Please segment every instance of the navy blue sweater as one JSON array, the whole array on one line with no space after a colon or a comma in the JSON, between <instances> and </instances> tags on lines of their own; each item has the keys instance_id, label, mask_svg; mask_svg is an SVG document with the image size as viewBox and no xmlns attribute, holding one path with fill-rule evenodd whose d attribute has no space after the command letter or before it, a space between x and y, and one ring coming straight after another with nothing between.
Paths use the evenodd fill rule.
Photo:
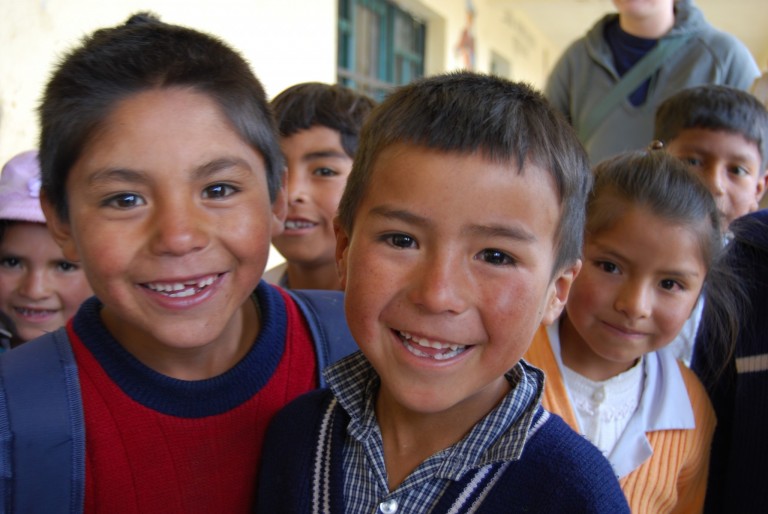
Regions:
<instances>
[{"instance_id":1,"label":"navy blue sweater","mask_svg":"<svg viewBox=\"0 0 768 514\"><path fill-rule=\"evenodd\" d=\"M504 463L493 464L493 473L505 466L499 479L477 510L471 511L481 513L629 513L626 500L608 462L593 445L570 429L559 417L545 413L540 407L533 424L542 416L549 416L526 444L520 460ZM287 406L274 418L266 437L263 453L257 513L304 513L319 512L344 513L342 455L348 416L337 404L333 415L329 461L323 465L329 467L329 484L318 484L323 479L314 473L317 446L327 443L319 440L320 421L332 398L329 390L318 390L304 395ZM452 483L431 512L438 513L447 512L465 490L475 473L467 473L463 479ZM330 490L329 509L312 504L312 490L317 486ZM465 506L458 512L469 512L476 495L470 493L463 502Z\"/></svg>"},{"instance_id":2,"label":"navy blue sweater","mask_svg":"<svg viewBox=\"0 0 768 514\"><path fill-rule=\"evenodd\" d=\"M723 362L719 342L711 335L713 319L706 303L694 350L692 368L700 376L710 395L718 420L713 441L705 513L737 513L765 512L768 507L768 489L765 478L768 462L768 210L762 210L735 220L730 226L734 237L727 249L726 262L742 280L747 298L740 310L739 333L734 352L725 364L725 370L720 373Z\"/></svg>"}]
</instances>

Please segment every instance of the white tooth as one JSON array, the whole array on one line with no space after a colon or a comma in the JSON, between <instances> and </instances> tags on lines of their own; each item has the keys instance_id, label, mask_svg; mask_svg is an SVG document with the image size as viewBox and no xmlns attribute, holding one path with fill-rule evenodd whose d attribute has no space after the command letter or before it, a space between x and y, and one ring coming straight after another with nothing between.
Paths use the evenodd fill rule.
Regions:
<instances>
[{"instance_id":1,"label":"white tooth","mask_svg":"<svg viewBox=\"0 0 768 514\"><path fill-rule=\"evenodd\" d=\"M181 291L187 288L186 287L184 284L182 284L178 283L173 285L171 290L174 291Z\"/></svg>"}]
</instances>

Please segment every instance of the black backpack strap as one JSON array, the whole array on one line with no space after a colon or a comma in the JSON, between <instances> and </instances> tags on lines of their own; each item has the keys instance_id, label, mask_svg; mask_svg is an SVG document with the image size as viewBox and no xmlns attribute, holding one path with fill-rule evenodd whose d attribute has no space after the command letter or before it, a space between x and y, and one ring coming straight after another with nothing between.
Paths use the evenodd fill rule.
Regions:
<instances>
[{"instance_id":1,"label":"black backpack strap","mask_svg":"<svg viewBox=\"0 0 768 514\"><path fill-rule=\"evenodd\" d=\"M62 328L0 355L0 495L4 512L63 512L82 513L85 490L85 428L77 367L65 330Z\"/></svg>"},{"instance_id":2,"label":"black backpack strap","mask_svg":"<svg viewBox=\"0 0 768 514\"><path fill-rule=\"evenodd\" d=\"M359 349L348 329L344 312L344 295L341 291L319 290L287 290L299 307L307 322L314 341L318 362L320 387L327 386L321 371L326 367Z\"/></svg>"}]
</instances>

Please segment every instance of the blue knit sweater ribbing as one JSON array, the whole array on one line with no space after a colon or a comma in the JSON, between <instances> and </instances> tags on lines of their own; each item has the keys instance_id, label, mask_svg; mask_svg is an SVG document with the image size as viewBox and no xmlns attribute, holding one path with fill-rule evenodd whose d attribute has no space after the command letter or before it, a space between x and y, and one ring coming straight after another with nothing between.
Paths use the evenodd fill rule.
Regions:
<instances>
[{"instance_id":1,"label":"blue knit sweater ribbing","mask_svg":"<svg viewBox=\"0 0 768 514\"><path fill-rule=\"evenodd\" d=\"M618 513L629 512L625 498L607 461L593 445L570 429L560 418L539 409L534 423L542 424L527 443L520 460L492 464L475 488L468 487L471 480L478 478L479 473L471 472L451 485L431 512L444 513L457 504L463 505L455 512L500 513ZM320 424L334 397L327 389L308 393L291 403L274 418L265 440L257 513L344 513L342 455L348 416L338 405L334 406L328 437L320 437ZM315 455L326 455L319 468L327 468L327 482L316 471ZM496 480L485 497L474 505L484 487L491 484L491 480Z\"/></svg>"}]
</instances>

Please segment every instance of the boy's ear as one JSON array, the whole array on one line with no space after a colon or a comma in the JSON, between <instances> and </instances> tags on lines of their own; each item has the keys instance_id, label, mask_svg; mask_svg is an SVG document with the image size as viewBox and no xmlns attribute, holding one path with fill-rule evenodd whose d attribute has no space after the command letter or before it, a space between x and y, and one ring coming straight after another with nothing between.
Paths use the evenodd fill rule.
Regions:
<instances>
[{"instance_id":1,"label":"boy's ear","mask_svg":"<svg viewBox=\"0 0 768 514\"><path fill-rule=\"evenodd\" d=\"M768 169L766 169L761 176L758 177L757 183L756 200L758 204L764 195L766 191L766 187L768 184Z\"/></svg>"},{"instance_id":2,"label":"boy's ear","mask_svg":"<svg viewBox=\"0 0 768 514\"><path fill-rule=\"evenodd\" d=\"M45 192L41 189L40 194L40 204L46 219L46 224L49 232L58 245L61 247L63 256L69 261L76 262L80 261L79 253L72 234L70 223L61 219L58 213Z\"/></svg>"},{"instance_id":3,"label":"boy's ear","mask_svg":"<svg viewBox=\"0 0 768 514\"><path fill-rule=\"evenodd\" d=\"M334 220L334 230L336 238L336 251L335 255L336 259L337 271L341 284L342 289L346 289L347 253L349 247L350 241L349 235L339 222L338 216Z\"/></svg>"},{"instance_id":4,"label":"boy's ear","mask_svg":"<svg viewBox=\"0 0 768 514\"><path fill-rule=\"evenodd\" d=\"M569 266L560 271L554 278L549 287L548 296L548 300L544 308L542 323L546 325L552 324L561 314L566 304L571 287L582 266L582 261L579 259Z\"/></svg>"},{"instance_id":5,"label":"boy's ear","mask_svg":"<svg viewBox=\"0 0 768 514\"><path fill-rule=\"evenodd\" d=\"M284 183L278 191L275 199L272 204L272 218L271 237L273 238L283 233L284 229L285 219L287 215L287 202Z\"/></svg>"}]
</instances>

